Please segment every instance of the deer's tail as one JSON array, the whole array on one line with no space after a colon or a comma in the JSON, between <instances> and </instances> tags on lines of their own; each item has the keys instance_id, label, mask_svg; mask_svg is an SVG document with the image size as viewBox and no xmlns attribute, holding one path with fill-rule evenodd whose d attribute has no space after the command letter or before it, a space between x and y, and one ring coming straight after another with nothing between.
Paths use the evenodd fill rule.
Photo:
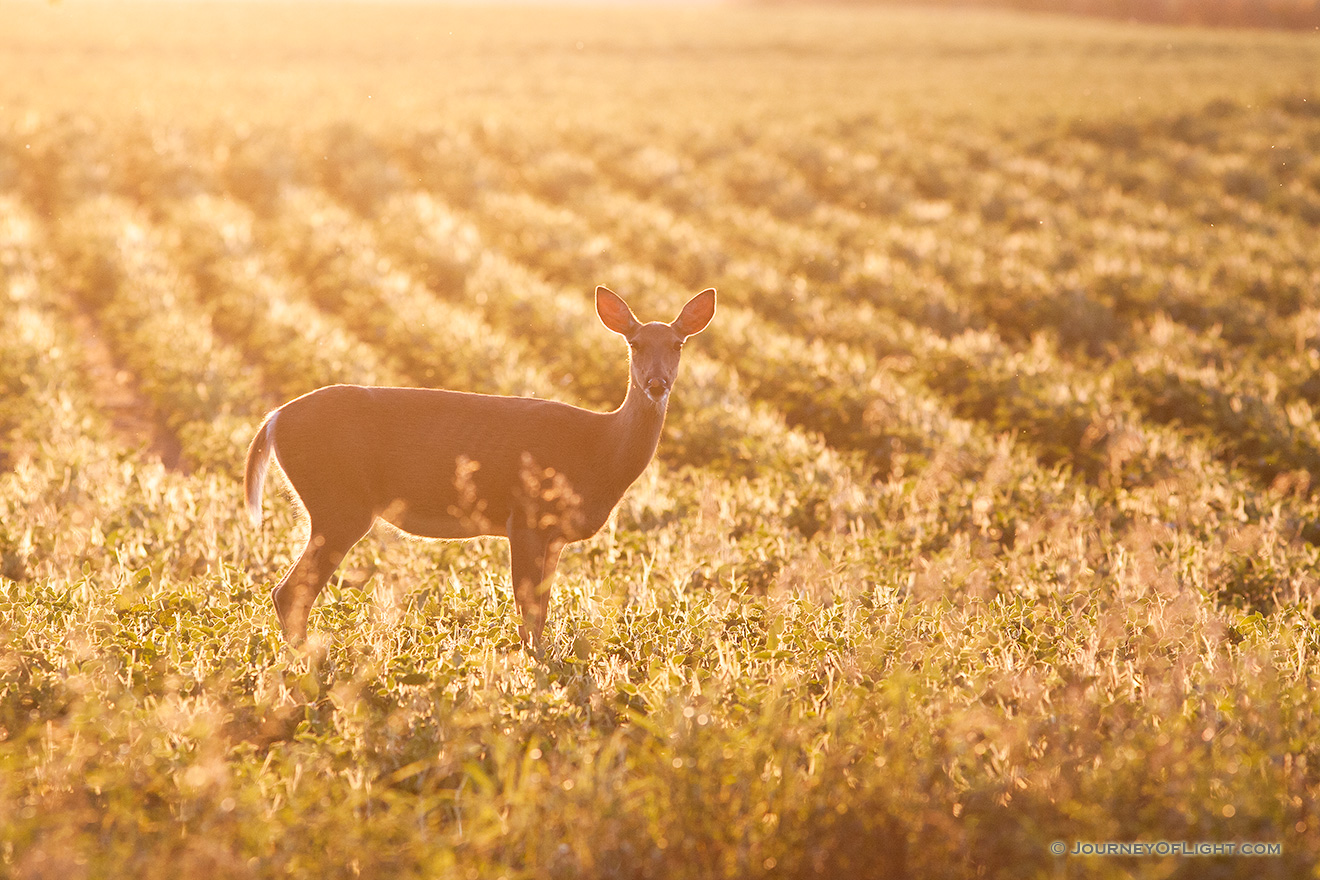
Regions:
<instances>
[{"instance_id":1,"label":"deer's tail","mask_svg":"<svg viewBox=\"0 0 1320 880\"><path fill-rule=\"evenodd\" d=\"M262 487L269 465L270 458L275 449L274 432L278 410L269 416L258 430L251 444L247 455L244 482L244 491L248 513L255 526L260 526L262 517L261 504Z\"/></svg>"}]
</instances>

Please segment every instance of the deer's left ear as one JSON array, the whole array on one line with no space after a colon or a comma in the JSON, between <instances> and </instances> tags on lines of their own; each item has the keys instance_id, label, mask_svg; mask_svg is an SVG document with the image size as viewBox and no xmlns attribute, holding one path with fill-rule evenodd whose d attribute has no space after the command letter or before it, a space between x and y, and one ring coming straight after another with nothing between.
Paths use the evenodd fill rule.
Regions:
<instances>
[{"instance_id":1,"label":"deer's left ear","mask_svg":"<svg viewBox=\"0 0 1320 880\"><path fill-rule=\"evenodd\" d=\"M670 325L685 339L700 332L707 326L714 316L716 305L716 292L714 288L709 288L692 298L683 308L680 314Z\"/></svg>"}]
</instances>

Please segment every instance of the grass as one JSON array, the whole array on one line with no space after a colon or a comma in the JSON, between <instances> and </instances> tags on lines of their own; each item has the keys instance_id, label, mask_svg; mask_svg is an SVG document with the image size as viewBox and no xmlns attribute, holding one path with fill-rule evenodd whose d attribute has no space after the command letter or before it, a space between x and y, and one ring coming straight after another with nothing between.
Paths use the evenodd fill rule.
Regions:
<instances>
[{"instance_id":1,"label":"grass","mask_svg":"<svg viewBox=\"0 0 1320 880\"><path fill-rule=\"evenodd\" d=\"M20 4L6 6L0 83L0 874L39 877L1313 877L1320 849L1316 599L1320 510L1316 487L1320 177L1315 44L1302 35L1168 29L982 12L822 9ZM267 595L299 544L289 499L268 491L263 529L246 525L239 489L242 453L266 410L327 381L363 381L542 395L605 409L623 397L623 353L590 312L595 283L621 291L643 317L668 317L697 289L719 287L720 314L689 347L659 454L601 534L564 554L542 662L519 649L503 542L419 543L382 530L356 548L313 612L309 650L284 647ZM1055 855L1050 846L1114 841L1266 844L1267 855Z\"/></svg>"}]
</instances>

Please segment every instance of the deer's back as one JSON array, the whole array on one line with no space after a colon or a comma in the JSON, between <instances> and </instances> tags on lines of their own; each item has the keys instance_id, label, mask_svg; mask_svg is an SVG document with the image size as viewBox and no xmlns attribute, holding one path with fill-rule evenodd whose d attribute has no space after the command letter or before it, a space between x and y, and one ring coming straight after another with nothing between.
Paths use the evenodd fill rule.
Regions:
<instances>
[{"instance_id":1,"label":"deer's back","mask_svg":"<svg viewBox=\"0 0 1320 880\"><path fill-rule=\"evenodd\" d=\"M508 517L537 494L555 490L543 481L557 478L579 496L592 496L603 451L604 415L543 399L504 397L431 389L339 385L320 389L289 402L279 412L276 425L276 449L280 464L315 519L316 505L368 507L408 531L438 537L465 537L477 534L502 534ZM593 514L586 519L602 521L619 497L587 498ZM604 516L595 516L595 508L605 504Z\"/></svg>"}]
</instances>

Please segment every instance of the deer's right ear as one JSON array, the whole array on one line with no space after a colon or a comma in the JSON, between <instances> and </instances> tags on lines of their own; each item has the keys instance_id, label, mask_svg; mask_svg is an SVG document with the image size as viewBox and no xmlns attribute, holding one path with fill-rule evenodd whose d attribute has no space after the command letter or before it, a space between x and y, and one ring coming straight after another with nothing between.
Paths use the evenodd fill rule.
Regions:
<instances>
[{"instance_id":1,"label":"deer's right ear","mask_svg":"<svg viewBox=\"0 0 1320 880\"><path fill-rule=\"evenodd\" d=\"M604 286L598 286L596 292L596 309L602 323L609 329L627 338L631 337L640 324L622 298Z\"/></svg>"}]
</instances>

